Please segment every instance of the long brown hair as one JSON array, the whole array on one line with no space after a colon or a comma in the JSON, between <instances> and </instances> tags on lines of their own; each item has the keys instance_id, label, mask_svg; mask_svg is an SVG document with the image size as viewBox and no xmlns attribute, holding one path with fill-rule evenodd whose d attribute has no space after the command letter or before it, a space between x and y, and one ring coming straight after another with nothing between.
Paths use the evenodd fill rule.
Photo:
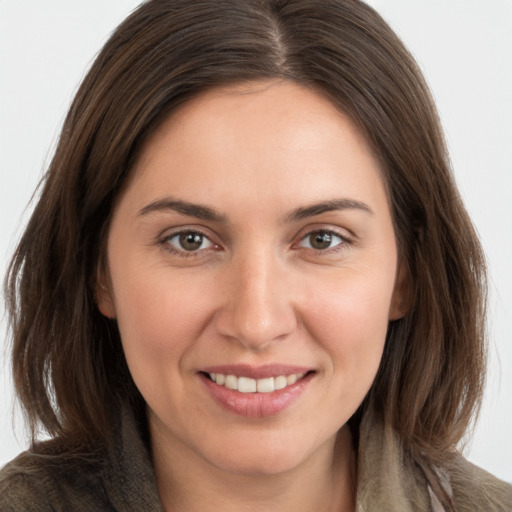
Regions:
<instances>
[{"instance_id":1,"label":"long brown hair","mask_svg":"<svg viewBox=\"0 0 512 512\"><path fill-rule=\"evenodd\" d=\"M410 453L436 464L458 445L480 403L485 363L484 326L485 300L485 268L482 250L455 186L435 106L416 63L392 30L372 8L357 0L154 0L143 3L112 35L85 78L69 110L53 160L43 180L40 197L10 265L5 285L12 337L12 362L16 389L33 431L40 425L52 436L108 441L112 434L108 411L121 402L140 404L141 399L128 371L115 322L102 316L95 305L95 279L113 206L145 141L176 107L206 89L222 84L271 78L295 81L325 95L356 122L379 157L388 192L401 258L406 262L412 283L410 312L402 319L390 323L383 359L373 388L361 408L371 407L380 412L387 426L394 429Z\"/></svg>"}]
</instances>

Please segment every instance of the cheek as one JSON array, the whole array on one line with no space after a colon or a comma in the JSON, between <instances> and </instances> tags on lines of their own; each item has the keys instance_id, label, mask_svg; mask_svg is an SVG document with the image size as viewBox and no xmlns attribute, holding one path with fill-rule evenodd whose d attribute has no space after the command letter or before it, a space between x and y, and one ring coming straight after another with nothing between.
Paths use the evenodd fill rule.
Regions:
<instances>
[{"instance_id":1,"label":"cheek","mask_svg":"<svg viewBox=\"0 0 512 512\"><path fill-rule=\"evenodd\" d=\"M124 279L119 275L118 286L113 282L115 291L117 319L124 350L131 372L136 380L139 374L145 373L148 375L158 373L165 375L177 371L184 357L193 347L208 318L208 314L205 310L204 295L200 293L200 287L192 286L182 278L167 279L165 273L160 271L134 273Z\"/></svg>"},{"instance_id":2,"label":"cheek","mask_svg":"<svg viewBox=\"0 0 512 512\"><path fill-rule=\"evenodd\" d=\"M334 377L345 381L349 380L356 390L358 386L365 393L371 385L379 366L385 342L389 318L389 308L392 294L393 282L388 278L383 278L375 275L364 279L357 276L343 278L331 283L328 293L321 293L312 289L308 291L308 306L303 315L307 329L317 341L318 345L330 355L331 367ZM347 389L344 385L341 389Z\"/></svg>"}]
</instances>

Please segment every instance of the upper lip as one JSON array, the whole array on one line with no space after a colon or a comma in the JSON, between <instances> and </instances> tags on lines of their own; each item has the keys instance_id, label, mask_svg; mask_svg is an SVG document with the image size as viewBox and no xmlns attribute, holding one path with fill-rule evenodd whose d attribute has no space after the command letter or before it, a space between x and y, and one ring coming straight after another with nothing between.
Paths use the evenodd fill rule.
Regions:
<instances>
[{"instance_id":1,"label":"upper lip","mask_svg":"<svg viewBox=\"0 0 512 512\"><path fill-rule=\"evenodd\" d=\"M283 364L270 364L259 366L254 366L243 364L239 364L237 365L218 365L202 368L201 371L205 373L217 373L227 375L233 375L237 377L246 377L254 379L260 379L281 376L286 376L294 374L305 374L313 369L302 366L294 366Z\"/></svg>"}]
</instances>

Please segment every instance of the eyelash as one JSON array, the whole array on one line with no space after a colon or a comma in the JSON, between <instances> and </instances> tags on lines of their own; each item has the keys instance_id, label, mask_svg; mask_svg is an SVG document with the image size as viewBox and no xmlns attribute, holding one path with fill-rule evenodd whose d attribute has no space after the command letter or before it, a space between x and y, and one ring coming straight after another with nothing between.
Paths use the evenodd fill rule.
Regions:
<instances>
[{"instance_id":1,"label":"eyelash","mask_svg":"<svg viewBox=\"0 0 512 512\"><path fill-rule=\"evenodd\" d=\"M158 242L167 252L182 258L194 258L199 257L205 253L214 250L218 250L219 246L212 241L206 234L199 230L195 229L186 229L171 234L161 238ZM316 257L320 257L327 254L335 253L348 247L353 244L353 241L345 235L334 229L313 229L301 236L298 243L293 245L296 246L315 234L330 235L328 236L339 238L340 242L333 246L325 249L317 249L310 247L303 247ZM186 249L179 249L171 245L170 241L182 235L200 235L202 244L207 239L212 246L207 248L187 251Z\"/></svg>"}]
</instances>

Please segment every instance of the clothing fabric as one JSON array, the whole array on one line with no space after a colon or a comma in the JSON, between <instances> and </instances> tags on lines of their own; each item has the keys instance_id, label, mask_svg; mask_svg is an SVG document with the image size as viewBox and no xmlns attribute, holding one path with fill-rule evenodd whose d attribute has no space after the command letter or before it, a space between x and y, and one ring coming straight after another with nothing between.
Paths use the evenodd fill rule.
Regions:
<instances>
[{"instance_id":1,"label":"clothing fabric","mask_svg":"<svg viewBox=\"0 0 512 512\"><path fill-rule=\"evenodd\" d=\"M362 423L358 462L357 512L397 511L404 512L444 512L444 509L429 483L424 473L401 447L397 436L390 432L386 432L381 423L368 412ZM437 474L443 488L453 501L457 512L512 512L512 485L502 481L466 460L462 455L455 454L448 466L442 469L433 468L432 472Z\"/></svg>"},{"instance_id":2,"label":"clothing fabric","mask_svg":"<svg viewBox=\"0 0 512 512\"><path fill-rule=\"evenodd\" d=\"M84 453L64 451L57 441L48 441L19 456L0 471L0 512L93 512L163 512L158 493L145 429L126 408L120 415L120 434L110 452L104 454L100 462ZM440 512L444 510L423 473L404 453L396 436L384 429L379 421L367 413L361 424L358 455L357 512ZM453 498L457 512L512 512L512 487L466 461L458 455L447 469L439 473L445 489Z\"/></svg>"}]
</instances>

